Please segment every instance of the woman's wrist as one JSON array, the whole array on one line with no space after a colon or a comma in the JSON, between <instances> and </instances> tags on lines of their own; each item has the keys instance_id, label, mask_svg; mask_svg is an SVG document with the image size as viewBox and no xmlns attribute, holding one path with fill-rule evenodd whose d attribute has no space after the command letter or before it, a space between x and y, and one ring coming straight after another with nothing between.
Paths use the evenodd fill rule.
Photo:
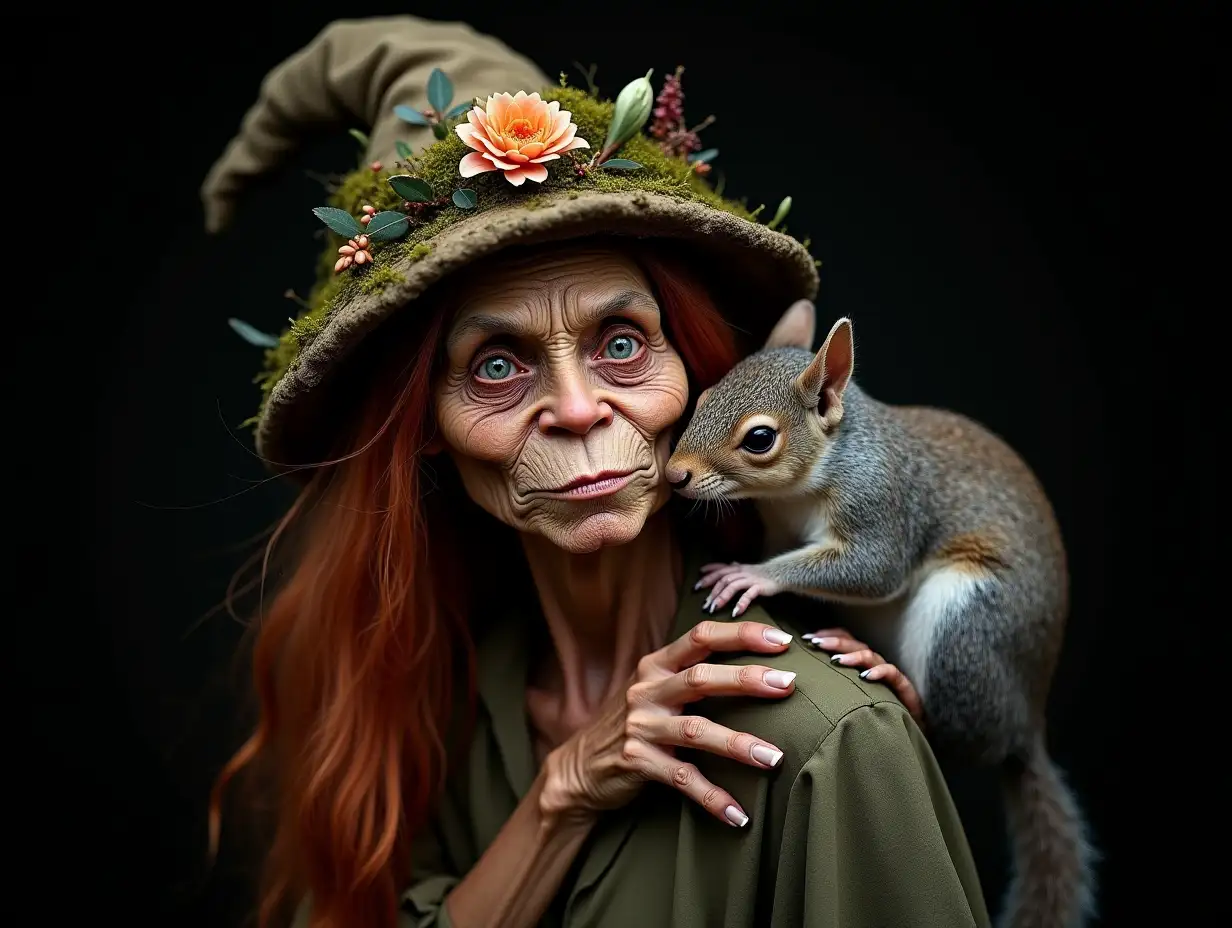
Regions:
<instances>
[{"instance_id":1,"label":"woman's wrist","mask_svg":"<svg viewBox=\"0 0 1232 928\"><path fill-rule=\"evenodd\" d=\"M562 768L560 755L543 764L531 787L484 854L447 897L445 905L453 924L497 928L526 928L539 923L598 817L576 800L579 794L569 787L569 777L554 777L549 771Z\"/></svg>"},{"instance_id":2,"label":"woman's wrist","mask_svg":"<svg viewBox=\"0 0 1232 928\"><path fill-rule=\"evenodd\" d=\"M538 777L538 810L543 829L547 832L570 831L577 829L588 830L598 817L598 811L585 801L585 791L581 788L582 778L576 751L570 750L570 745L566 743L550 752L545 759Z\"/></svg>"}]
</instances>

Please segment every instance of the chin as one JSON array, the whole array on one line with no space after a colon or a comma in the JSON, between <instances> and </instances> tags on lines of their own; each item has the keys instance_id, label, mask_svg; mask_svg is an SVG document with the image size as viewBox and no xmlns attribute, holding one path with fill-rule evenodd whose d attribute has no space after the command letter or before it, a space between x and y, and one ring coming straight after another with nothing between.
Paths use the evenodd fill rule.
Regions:
<instances>
[{"instance_id":1,"label":"chin","mask_svg":"<svg viewBox=\"0 0 1232 928\"><path fill-rule=\"evenodd\" d=\"M592 512L575 518L539 526L541 533L556 545L571 554L591 554L603 548L626 544L638 537L655 506L648 505L653 500L646 500L647 505L615 508Z\"/></svg>"}]
</instances>

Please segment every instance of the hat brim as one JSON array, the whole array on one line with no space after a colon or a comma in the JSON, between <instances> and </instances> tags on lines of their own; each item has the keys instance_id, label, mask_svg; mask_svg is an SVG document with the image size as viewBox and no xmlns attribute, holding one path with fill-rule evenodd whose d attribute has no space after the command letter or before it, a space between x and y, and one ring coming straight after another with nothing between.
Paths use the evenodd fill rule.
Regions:
<instances>
[{"instance_id":1,"label":"hat brim","mask_svg":"<svg viewBox=\"0 0 1232 928\"><path fill-rule=\"evenodd\" d=\"M498 206L449 226L430 240L430 252L418 258L404 256L390 266L402 277L376 293L361 293L333 308L328 321L273 388L257 428L256 449L269 467L279 472L293 471L329 459L340 422L338 379L354 375L345 370L357 347L378 327L456 271L507 248L605 235L668 239L681 243L694 256L692 269L704 280L746 351L761 343L784 310L795 300L815 298L819 284L815 261L799 241L764 225L703 204L643 191L543 194L531 205Z\"/></svg>"}]
</instances>

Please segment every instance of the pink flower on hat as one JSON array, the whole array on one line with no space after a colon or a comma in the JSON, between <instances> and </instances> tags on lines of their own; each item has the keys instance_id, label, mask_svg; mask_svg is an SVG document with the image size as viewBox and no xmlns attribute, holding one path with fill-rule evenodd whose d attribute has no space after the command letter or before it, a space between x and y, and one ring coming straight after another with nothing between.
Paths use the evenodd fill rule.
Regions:
<instances>
[{"instance_id":1,"label":"pink flower on hat","mask_svg":"<svg viewBox=\"0 0 1232 928\"><path fill-rule=\"evenodd\" d=\"M463 178L499 169L511 184L519 187L527 180L543 182L548 174L544 162L558 159L563 152L590 147L586 140L576 136L577 126L571 120L571 112L560 110L559 101L544 102L538 92L529 94L521 91L514 95L503 93L488 97L486 107L474 106L467 115L468 123L458 125L455 130L464 143L476 150L460 160L459 171Z\"/></svg>"}]
</instances>

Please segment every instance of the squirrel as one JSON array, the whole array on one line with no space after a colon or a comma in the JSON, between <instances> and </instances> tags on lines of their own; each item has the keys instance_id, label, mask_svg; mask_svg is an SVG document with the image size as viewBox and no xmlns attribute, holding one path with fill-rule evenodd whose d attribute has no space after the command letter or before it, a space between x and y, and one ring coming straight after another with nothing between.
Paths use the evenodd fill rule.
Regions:
<instances>
[{"instance_id":1,"label":"squirrel","mask_svg":"<svg viewBox=\"0 0 1232 928\"><path fill-rule=\"evenodd\" d=\"M670 458L664 475L677 494L696 500L753 500L765 528L765 560L759 565L710 565L697 587L712 586L707 608L712 613L742 592L732 614L740 615L756 597L786 592L828 600L860 633L907 673L923 703L922 725L931 741L972 761L1001 769L1012 846L1012 877L998 924L1011 928L1074 928L1093 916L1093 850L1079 805L1046 751L1044 714L1068 610L1068 578L1065 549L1051 504L1029 466L1001 439L968 418L941 409L887 405L868 396L853 382L854 348L851 320L838 319L815 355L816 313L812 303L801 299L784 313L763 348L744 359L702 395Z\"/></svg>"}]
</instances>

